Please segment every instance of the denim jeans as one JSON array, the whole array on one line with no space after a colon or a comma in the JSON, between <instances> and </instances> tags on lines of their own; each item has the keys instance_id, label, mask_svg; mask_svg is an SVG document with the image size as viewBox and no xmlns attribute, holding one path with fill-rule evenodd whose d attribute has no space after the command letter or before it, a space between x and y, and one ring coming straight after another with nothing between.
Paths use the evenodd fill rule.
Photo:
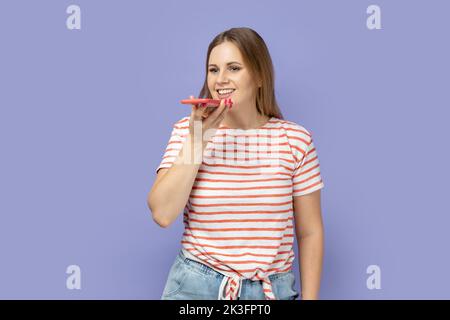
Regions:
<instances>
[{"instance_id":1,"label":"denim jeans","mask_svg":"<svg viewBox=\"0 0 450 320\"><path fill-rule=\"evenodd\" d=\"M161 299L164 300L217 300L220 286L223 279L224 275L218 272L206 265L188 258L180 251L171 267ZM273 274L269 276L272 286L272 291L277 300L296 300L299 294L295 286L295 277L292 269L287 272ZM260 280L253 281L249 279L243 279L241 286L240 300L264 300L265 298L263 291L262 284Z\"/></svg>"}]
</instances>

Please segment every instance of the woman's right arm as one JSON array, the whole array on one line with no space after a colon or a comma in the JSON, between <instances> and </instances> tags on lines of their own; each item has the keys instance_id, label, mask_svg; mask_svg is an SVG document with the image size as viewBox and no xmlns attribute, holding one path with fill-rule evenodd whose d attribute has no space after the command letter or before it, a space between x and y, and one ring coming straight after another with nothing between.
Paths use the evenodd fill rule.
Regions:
<instances>
[{"instance_id":1,"label":"woman's right arm","mask_svg":"<svg viewBox=\"0 0 450 320\"><path fill-rule=\"evenodd\" d=\"M170 168L164 168L160 169L152 188L148 195L147 201L153 217L154 221L162 227L167 227L176 219L186 204L199 169L200 165L192 161L183 161L185 153L191 148L191 156L195 152L203 152L204 147L201 143L193 144L193 138L189 133L184 142L181 150L177 158Z\"/></svg>"},{"instance_id":2,"label":"woman's right arm","mask_svg":"<svg viewBox=\"0 0 450 320\"><path fill-rule=\"evenodd\" d=\"M194 155L203 154L208 141L202 137L195 138L193 130L195 120L202 121L202 131L218 128L228 109L222 100L221 105L205 116L205 109L195 106L192 109L189 132L176 159L170 168L163 168L159 170L157 177L147 197L147 204L152 213L153 220L162 227L168 227L178 216L182 211L188 200L200 166L202 161L194 161ZM184 157L186 153L191 156Z\"/></svg>"}]
</instances>

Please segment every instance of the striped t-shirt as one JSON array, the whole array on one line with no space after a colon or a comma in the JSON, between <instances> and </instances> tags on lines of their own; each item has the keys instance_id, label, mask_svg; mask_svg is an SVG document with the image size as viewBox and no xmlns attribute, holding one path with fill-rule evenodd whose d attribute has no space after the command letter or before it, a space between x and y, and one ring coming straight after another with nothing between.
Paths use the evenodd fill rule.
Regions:
<instances>
[{"instance_id":1,"label":"striped t-shirt","mask_svg":"<svg viewBox=\"0 0 450 320\"><path fill-rule=\"evenodd\" d=\"M267 123L256 129L235 129L220 125L215 134L209 141L204 151L200 166L187 203L184 209L184 220L185 230L181 241L183 253L189 258L202 263L225 275L219 294L219 299L238 299L242 279L261 280L266 299L275 299L270 281L269 275L290 270L295 257L293 248L294 232L293 197L304 195L323 188L324 184L321 177L317 151L314 145L311 133L303 127L293 122L271 117ZM157 170L171 167L182 147L184 140L189 132L189 116L181 119L174 124L169 142L162 160Z\"/></svg>"}]
</instances>

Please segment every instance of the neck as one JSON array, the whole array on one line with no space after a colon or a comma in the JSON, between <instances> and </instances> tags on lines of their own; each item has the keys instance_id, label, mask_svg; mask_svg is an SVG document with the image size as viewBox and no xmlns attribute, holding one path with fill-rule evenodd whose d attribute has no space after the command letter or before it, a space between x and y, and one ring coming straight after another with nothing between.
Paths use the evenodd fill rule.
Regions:
<instances>
[{"instance_id":1,"label":"neck","mask_svg":"<svg viewBox=\"0 0 450 320\"><path fill-rule=\"evenodd\" d=\"M246 130L251 129L258 128L264 125L270 118L269 116L263 115L258 112L255 106L248 108L243 108L239 107L235 109L233 105L233 108L227 112L221 124L223 126L234 129L241 129Z\"/></svg>"}]
</instances>

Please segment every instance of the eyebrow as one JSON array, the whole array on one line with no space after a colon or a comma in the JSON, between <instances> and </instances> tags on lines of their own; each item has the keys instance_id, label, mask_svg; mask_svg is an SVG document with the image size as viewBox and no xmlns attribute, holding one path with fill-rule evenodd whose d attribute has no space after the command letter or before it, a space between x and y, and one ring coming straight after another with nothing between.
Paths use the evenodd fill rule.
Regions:
<instances>
[{"instance_id":1,"label":"eyebrow","mask_svg":"<svg viewBox=\"0 0 450 320\"><path fill-rule=\"evenodd\" d=\"M233 62L228 62L227 65L229 65L235 63L240 64L240 65L242 64L236 61L231 61ZM218 66L215 64L210 64L207 66Z\"/></svg>"}]
</instances>

